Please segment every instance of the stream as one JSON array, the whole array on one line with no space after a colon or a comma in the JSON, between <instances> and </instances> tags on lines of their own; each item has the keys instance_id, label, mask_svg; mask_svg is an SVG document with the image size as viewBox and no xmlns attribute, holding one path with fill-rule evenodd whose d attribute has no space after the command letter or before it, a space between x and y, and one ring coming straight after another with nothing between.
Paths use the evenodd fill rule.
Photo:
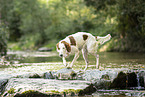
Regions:
<instances>
[{"instance_id":1,"label":"stream","mask_svg":"<svg viewBox=\"0 0 145 97\"><path fill-rule=\"evenodd\" d=\"M0 78L3 79L9 77L18 73L20 74L35 73L37 70L37 73L40 73L52 71L56 71L61 69L64 68L63 64L62 63L62 59L59 57L57 52L42 52L32 51L34 52L28 51L9 51L7 57L2 59L0 64L4 64L2 65L0 65ZM111 52L99 52L99 61L101 70L130 70L141 71L139 70L145 71L145 54L143 53L129 53ZM100 97L103 96L111 96L109 97L116 96L145 96L145 90L144 88L140 86L138 75L139 76L137 73L137 78L138 82L137 84L138 86L134 88L122 89L124 90L118 89L120 90L112 89L99 89L94 93L91 95ZM83 58L81 54L80 56L75 64L74 63L73 69L77 71L82 70L85 68L85 63ZM88 58L89 60L89 66L87 70L87 71L91 71L96 69L95 64L95 57L91 55L90 54ZM69 56L71 57L67 58L67 61L70 65L70 63L73 58L73 56ZM6 60L6 61L2 63L2 60Z\"/></svg>"},{"instance_id":2,"label":"stream","mask_svg":"<svg viewBox=\"0 0 145 97\"><path fill-rule=\"evenodd\" d=\"M134 68L144 68L145 64L145 54L143 53L128 53L112 52L99 52L101 53L97 53L99 54L99 59L100 57L99 61L101 66L105 68L131 68L129 69ZM16 60L20 62L18 63L48 63L52 62L54 63L58 63L62 62L62 60L58 55L58 53L54 52L8 52L9 55L16 55L15 61ZM75 64L83 66L85 63L83 58L81 54L80 56ZM94 65L95 63L95 57L91 55L89 55L88 60L89 58L89 63L90 65ZM69 63L73 60L73 55L70 56L70 57L66 59ZM80 68L75 68L78 69Z\"/></svg>"}]
</instances>

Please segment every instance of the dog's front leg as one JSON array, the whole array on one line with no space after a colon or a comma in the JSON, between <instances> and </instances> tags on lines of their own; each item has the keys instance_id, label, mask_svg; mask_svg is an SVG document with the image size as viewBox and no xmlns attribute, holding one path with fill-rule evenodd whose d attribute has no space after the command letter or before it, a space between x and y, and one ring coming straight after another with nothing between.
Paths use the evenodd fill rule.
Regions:
<instances>
[{"instance_id":1,"label":"dog's front leg","mask_svg":"<svg viewBox=\"0 0 145 97\"><path fill-rule=\"evenodd\" d=\"M99 55L98 54L94 54L96 58L96 68L99 69Z\"/></svg>"},{"instance_id":2,"label":"dog's front leg","mask_svg":"<svg viewBox=\"0 0 145 97\"><path fill-rule=\"evenodd\" d=\"M79 55L79 50L75 55L73 61L71 62L70 67L72 67L75 61L78 59Z\"/></svg>"},{"instance_id":3,"label":"dog's front leg","mask_svg":"<svg viewBox=\"0 0 145 97\"><path fill-rule=\"evenodd\" d=\"M62 58L64 66L66 67L67 65L65 57Z\"/></svg>"}]
</instances>

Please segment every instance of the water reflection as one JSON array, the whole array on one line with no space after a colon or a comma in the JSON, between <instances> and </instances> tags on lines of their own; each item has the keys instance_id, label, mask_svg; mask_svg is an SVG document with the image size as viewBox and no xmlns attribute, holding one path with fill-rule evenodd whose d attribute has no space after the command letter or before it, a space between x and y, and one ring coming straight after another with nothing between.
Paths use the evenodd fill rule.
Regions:
<instances>
[{"instance_id":1,"label":"water reflection","mask_svg":"<svg viewBox=\"0 0 145 97\"><path fill-rule=\"evenodd\" d=\"M100 63L101 65L106 67L109 68L119 68L123 67L127 68L135 66L133 67L136 68L144 68L145 64L145 54L141 53L126 53L110 52L102 52L97 54L101 55L100 56ZM25 57L24 59L20 60L19 59L20 63L35 63L50 62L62 62L62 60L56 53L56 56L42 57ZM85 63L83 58L82 55L81 55L78 59L76 63L74 64L84 65ZM89 61L90 65L94 65L95 63L95 57L91 55L89 55ZM68 58L67 57L67 61L71 62L73 59L73 55Z\"/></svg>"}]
</instances>

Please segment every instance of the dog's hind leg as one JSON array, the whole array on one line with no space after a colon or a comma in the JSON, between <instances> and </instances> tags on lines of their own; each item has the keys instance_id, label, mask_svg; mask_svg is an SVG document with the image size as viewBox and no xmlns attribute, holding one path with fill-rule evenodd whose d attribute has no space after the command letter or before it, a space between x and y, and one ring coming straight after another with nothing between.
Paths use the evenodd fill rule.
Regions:
<instances>
[{"instance_id":1,"label":"dog's hind leg","mask_svg":"<svg viewBox=\"0 0 145 97\"><path fill-rule=\"evenodd\" d=\"M99 56L96 52L94 55L96 58L96 68L99 69Z\"/></svg>"},{"instance_id":2,"label":"dog's hind leg","mask_svg":"<svg viewBox=\"0 0 145 97\"><path fill-rule=\"evenodd\" d=\"M73 61L71 62L70 67L72 67L75 61L78 59L79 55L79 50L75 55Z\"/></svg>"},{"instance_id":3,"label":"dog's hind leg","mask_svg":"<svg viewBox=\"0 0 145 97\"><path fill-rule=\"evenodd\" d=\"M84 71L87 69L89 63L88 58L88 53L87 49L83 48L85 49L82 49L82 54L86 64Z\"/></svg>"}]
</instances>

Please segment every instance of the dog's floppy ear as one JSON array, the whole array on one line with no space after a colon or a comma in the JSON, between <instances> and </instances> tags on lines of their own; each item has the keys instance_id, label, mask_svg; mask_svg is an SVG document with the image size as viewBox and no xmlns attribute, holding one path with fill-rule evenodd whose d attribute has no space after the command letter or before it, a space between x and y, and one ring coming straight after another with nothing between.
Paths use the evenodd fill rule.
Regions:
<instances>
[{"instance_id":1,"label":"dog's floppy ear","mask_svg":"<svg viewBox=\"0 0 145 97\"><path fill-rule=\"evenodd\" d=\"M60 50L59 45L59 43L57 43L56 46L58 50Z\"/></svg>"},{"instance_id":2,"label":"dog's floppy ear","mask_svg":"<svg viewBox=\"0 0 145 97\"><path fill-rule=\"evenodd\" d=\"M60 42L63 43L65 45L67 52L71 52L71 48L70 44L65 41Z\"/></svg>"}]
</instances>

